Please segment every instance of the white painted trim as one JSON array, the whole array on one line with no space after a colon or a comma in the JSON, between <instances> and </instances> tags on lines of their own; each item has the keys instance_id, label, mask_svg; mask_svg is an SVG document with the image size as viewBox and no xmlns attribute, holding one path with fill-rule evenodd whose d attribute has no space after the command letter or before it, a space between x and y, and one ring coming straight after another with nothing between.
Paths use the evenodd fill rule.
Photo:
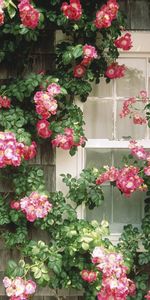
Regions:
<instances>
[{"instance_id":1,"label":"white painted trim","mask_svg":"<svg viewBox=\"0 0 150 300\"><path fill-rule=\"evenodd\" d=\"M120 140L116 140L100 139L88 139L87 143L86 144L85 149L92 148L99 148L103 149L107 148L114 149L128 149L129 147L129 141ZM150 140L138 140L138 143L144 147L145 148L150 148Z\"/></svg>"}]
</instances>

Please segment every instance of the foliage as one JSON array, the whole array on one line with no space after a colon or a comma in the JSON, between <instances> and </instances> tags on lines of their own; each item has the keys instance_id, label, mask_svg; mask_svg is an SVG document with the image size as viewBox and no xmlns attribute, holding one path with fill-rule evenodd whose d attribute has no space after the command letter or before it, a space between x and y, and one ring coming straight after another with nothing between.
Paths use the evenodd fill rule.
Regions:
<instances>
[{"instance_id":1,"label":"foliage","mask_svg":"<svg viewBox=\"0 0 150 300\"><path fill-rule=\"evenodd\" d=\"M93 300L102 289L103 278L104 272L94 264L91 258L92 253L97 247L105 252L105 258L110 255L118 257L123 254L122 268L126 279L126 269L130 278L136 281L137 295L133 295L127 299L142 299L146 293L148 276L144 273L142 268L150 262L149 243L149 221L150 213L149 206L150 184L148 175L144 172L144 168L149 166L145 163L138 166L137 172L148 188L145 209L146 213L140 230L129 225L125 227L118 245L114 246L110 241L108 224L105 220L100 224L96 221L77 220L76 207L82 204L91 209L102 204L104 199L102 188L97 184L98 170L94 169L83 170L79 178L74 178L70 174L62 175L63 181L69 189L66 196L61 192L50 192L46 189L43 170L39 167L28 164L27 160L34 158L36 154L36 143L43 143L43 139L51 140L53 146L68 150L74 155L78 146L84 147L86 140L83 127L84 123L82 110L76 105L76 98L80 98L84 102L91 91L93 82L99 83L103 76L107 83L114 78L123 76L125 67L116 64L122 40L118 39L124 29L124 19L118 9L117 1L84 1L75 0L77 7L73 8L70 2L66 7L75 12L72 16L66 12L62 0L52 0L48 3L41 0L31 3L27 0L23 1L0 0L0 23L1 27L0 36L0 67L4 66L10 74L9 78L1 81L0 92L0 158L1 178L9 187L9 193L3 192L0 197L0 232L7 248L19 250L21 259L17 262L10 260L6 272L7 276L4 281L7 294L14 300L15 294L7 290L13 284L13 289L17 288L17 280L21 277L23 281L22 291L26 288L25 300L34 293L36 285L29 278L33 278L39 286L48 286L54 290L54 295L58 300L57 289L68 288L84 289L84 299ZM45 41L49 51L53 51L55 69L50 62L46 65L44 70L34 70L34 61L43 50ZM61 41L57 43L55 51L47 43L51 44L54 34L58 28L64 36ZM35 202L46 198L46 208L44 206L44 200L36 209L36 220L26 218L26 209L32 218L35 207ZM130 34L123 36L124 47L131 48ZM94 279L83 280L82 270L94 275ZM143 243L146 252L138 253L139 240ZM37 241L34 235L34 230L42 235L43 240ZM100 13L107 12L107 18L99 19ZM18 154L20 160L15 168L16 158L14 153ZM11 67L14 71L11 76ZM109 18L109 23L105 23ZM26 207L22 205L26 202Z\"/></svg>"},{"instance_id":2,"label":"foliage","mask_svg":"<svg viewBox=\"0 0 150 300\"><path fill-rule=\"evenodd\" d=\"M63 179L63 181L69 188L69 192L67 196L70 200L74 201L77 205L78 206L82 204L83 202L89 209L93 209L96 205L97 206L101 205L103 200L104 200L103 192L100 186L96 185L96 179L98 174L98 170L96 169L86 169L82 171L82 172L79 179L73 178L70 174L64 175L65 174L62 175Z\"/></svg>"}]
</instances>

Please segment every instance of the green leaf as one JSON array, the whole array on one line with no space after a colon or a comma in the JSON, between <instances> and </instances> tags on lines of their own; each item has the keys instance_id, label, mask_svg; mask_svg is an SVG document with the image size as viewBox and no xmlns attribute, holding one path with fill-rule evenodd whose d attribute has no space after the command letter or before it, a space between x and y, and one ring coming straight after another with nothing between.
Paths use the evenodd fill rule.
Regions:
<instances>
[{"instance_id":1,"label":"green leaf","mask_svg":"<svg viewBox=\"0 0 150 300\"><path fill-rule=\"evenodd\" d=\"M65 65L71 64L69 63L72 61L73 57L71 52L69 51L67 51L63 53L62 58L62 60L64 64Z\"/></svg>"},{"instance_id":2,"label":"green leaf","mask_svg":"<svg viewBox=\"0 0 150 300\"><path fill-rule=\"evenodd\" d=\"M82 56L83 52L83 46L81 45L76 45L78 46L74 47L73 52L72 51L73 56L75 59L81 56Z\"/></svg>"},{"instance_id":3,"label":"green leaf","mask_svg":"<svg viewBox=\"0 0 150 300\"><path fill-rule=\"evenodd\" d=\"M82 246L82 249L86 251L89 250L89 244L88 244L84 242L83 242L81 246Z\"/></svg>"}]
</instances>

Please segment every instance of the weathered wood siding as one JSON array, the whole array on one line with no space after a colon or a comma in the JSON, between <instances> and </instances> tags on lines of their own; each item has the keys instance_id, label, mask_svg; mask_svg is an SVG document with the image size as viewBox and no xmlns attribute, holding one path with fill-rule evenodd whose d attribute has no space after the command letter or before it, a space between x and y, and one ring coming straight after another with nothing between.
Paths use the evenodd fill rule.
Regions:
<instances>
[{"instance_id":1,"label":"weathered wood siding","mask_svg":"<svg viewBox=\"0 0 150 300\"><path fill-rule=\"evenodd\" d=\"M135 30L150 30L150 1L148 0L125 0L127 1L122 0L118 0L121 9L127 17L127 23L128 29Z\"/></svg>"},{"instance_id":2,"label":"weathered wood siding","mask_svg":"<svg viewBox=\"0 0 150 300\"><path fill-rule=\"evenodd\" d=\"M40 41L40 45L38 45L33 53L31 53L30 65L26 71L37 72L41 70L50 70L54 68L54 58L53 60L54 52L54 32L49 31L49 33L45 36L43 36L43 40ZM44 174L46 182L46 187L48 191L55 191L56 182L55 169L55 152L50 145L50 143L46 141L39 147L37 157L29 163L36 166L40 166L44 170ZM9 259L18 259L18 253L16 249L11 250L7 250L4 245L4 242L0 238L0 300L5 300L9 298L5 296L5 291L2 282L7 263ZM8 65L7 68L4 64L0 69L0 84L16 75L16 71L13 65ZM37 300L53 300L57 298L53 296L53 292L47 288L38 290L34 299ZM66 290L68 291L59 291L59 295L65 296L61 299L74 300L78 299L78 292L72 291ZM42 239L46 241L47 239L46 234L41 233L39 229L38 233L34 228L31 234L34 238L38 240ZM10 189L9 185L4 181L0 181L0 192L9 191Z\"/></svg>"}]
</instances>

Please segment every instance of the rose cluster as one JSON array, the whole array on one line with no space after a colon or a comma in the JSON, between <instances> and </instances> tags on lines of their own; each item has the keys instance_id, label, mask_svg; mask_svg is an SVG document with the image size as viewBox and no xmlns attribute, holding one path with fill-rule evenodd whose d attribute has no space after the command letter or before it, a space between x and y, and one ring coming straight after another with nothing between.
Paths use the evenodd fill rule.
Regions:
<instances>
[{"instance_id":1,"label":"rose cluster","mask_svg":"<svg viewBox=\"0 0 150 300\"><path fill-rule=\"evenodd\" d=\"M52 208L52 204L48 201L48 197L46 195L42 195L37 192L32 192L28 198L27 196L23 198L18 202L19 201L11 201L10 205L12 209L21 210L25 215L28 221L33 222L37 219L40 218L45 218Z\"/></svg>"},{"instance_id":2,"label":"rose cluster","mask_svg":"<svg viewBox=\"0 0 150 300\"><path fill-rule=\"evenodd\" d=\"M134 141L130 141L129 147L131 151L131 154L137 158L137 159L145 161L147 164L148 165L144 167L144 174L148 176L150 176L150 152L145 150L143 147L144 146L138 145L138 143L137 142L133 140ZM145 184L145 188L147 187Z\"/></svg>"},{"instance_id":3,"label":"rose cluster","mask_svg":"<svg viewBox=\"0 0 150 300\"><path fill-rule=\"evenodd\" d=\"M34 95L34 99L36 106L36 112L44 119L48 119L51 115L55 115L57 111L57 107L58 107L57 101L54 97L62 92L60 86L54 83L53 83L48 86L46 91L39 91Z\"/></svg>"},{"instance_id":4,"label":"rose cluster","mask_svg":"<svg viewBox=\"0 0 150 300\"><path fill-rule=\"evenodd\" d=\"M61 9L63 13L68 19L73 20L79 20L81 18L82 14L82 9L81 4L79 0L70 0L70 4L66 3L68 2L63 2L61 8Z\"/></svg>"},{"instance_id":5,"label":"rose cluster","mask_svg":"<svg viewBox=\"0 0 150 300\"><path fill-rule=\"evenodd\" d=\"M85 140L84 137L81 136L79 141L77 142L75 141L74 132L72 128L65 128L64 130L64 134L58 134L55 139L52 140L52 145L55 147L59 147L65 150L69 150L70 149L74 146L81 146L85 144Z\"/></svg>"},{"instance_id":6,"label":"rose cluster","mask_svg":"<svg viewBox=\"0 0 150 300\"><path fill-rule=\"evenodd\" d=\"M107 28L110 27L113 20L116 19L119 8L119 6L116 0L109 0L106 4L102 6L100 10L96 13L96 20L94 22L95 26L99 29L103 28Z\"/></svg>"},{"instance_id":7,"label":"rose cluster","mask_svg":"<svg viewBox=\"0 0 150 300\"><path fill-rule=\"evenodd\" d=\"M82 270L81 275L82 279L87 282L90 283L94 282L95 280L96 282L97 277L97 273L93 271L86 270Z\"/></svg>"},{"instance_id":8,"label":"rose cluster","mask_svg":"<svg viewBox=\"0 0 150 300\"><path fill-rule=\"evenodd\" d=\"M30 28L31 29L35 29L38 25L40 17L40 14L38 10L33 7L30 3L30 0L20 0L20 2L18 6L20 16L22 24L26 27Z\"/></svg>"},{"instance_id":9,"label":"rose cluster","mask_svg":"<svg viewBox=\"0 0 150 300\"><path fill-rule=\"evenodd\" d=\"M116 181L116 186L126 197L130 197L132 193L138 189L142 190L141 189L141 187L144 182L143 178L141 178L138 174L140 170L138 167L130 166L129 167L125 167L120 170L119 171L119 175Z\"/></svg>"},{"instance_id":10,"label":"rose cluster","mask_svg":"<svg viewBox=\"0 0 150 300\"><path fill-rule=\"evenodd\" d=\"M26 146L22 143L19 143L16 139L15 134L11 132L0 132L0 168L6 167L7 165L18 166L22 163L21 162L22 158L26 160L31 159L36 155L36 145L34 141L30 146Z\"/></svg>"},{"instance_id":11,"label":"rose cluster","mask_svg":"<svg viewBox=\"0 0 150 300\"><path fill-rule=\"evenodd\" d=\"M113 62L112 64L108 66L105 72L105 76L111 79L119 78L124 77L126 68L125 65L120 65L116 62Z\"/></svg>"},{"instance_id":12,"label":"rose cluster","mask_svg":"<svg viewBox=\"0 0 150 300\"><path fill-rule=\"evenodd\" d=\"M147 122L146 118L140 110L136 107L135 108L135 104L137 104L137 100L143 102L144 106L147 101L148 101L147 92L145 91L140 91L139 95L136 97L131 97L124 101L123 102L122 112L121 110L120 114L120 118L125 118L123 117L130 116L128 117L132 118L134 124L141 125L146 124ZM144 110L144 107L143 108Z\"/></svg>"},{"instance_id":13,"label":"rose cluster","mask_svg":"<svg viewBox=\"0 0 150 300\"><path fill-rule=\"evenodd\" d=\"M102 173L98 178L97 177L96 184L100 184L98 185L105 183L107 181L113 182L117 180L119 174L119 170L112 166L112 167L109 168L109 167L104 168L106 169L106 172Z\"/></svg>"},{"instance_id":14,"label":"rose cluster","mask_svg":"<svg viewBox=\"0 0 150 300\"><path fill-rule=\"evenodd\" d=\"M129 147L131 151L131 154L137 158L137 159L142 160L146 160L148 159L149 161L150 157L150 152L146 151L143 147L144 146L139 145L136 141L132 140L131 140L129 144Z\"/></svg>"},{"instance_id":15,"label":"rose cluster","mask_svg":"<svg viewBox=\"0 0 150 300\"><path fill-rule=\"evenodd\" d=\"M125 35L115 40L114 43L117 48L120 48L126 51L131 49L132 45L131 35L130 33L126 33Z\"/></svg>"},{"instance_id":16,"label":"rose cluster","mask_svg":"<svg viewBox=\"0 0 150 300\"><path fill-rule=\"evenodd\" d=\"M30 146L24 145L23 152L23 156L24 160L28 160L32 159L36 156L37 152L37 144L33 141Z\"/></svg>"},{"instance_id":17,"label":"rose cluster","mask_svg":"<svg viewBox=\"0 0 150 300\"><path fill-rule=\"evenodd\" d=\"M11 100L5 96L1 97L3 96L0 96L0 108L10 108Z\"/></svg>"},{"instance_id":18,"label":"rose cluster","mask_svg":"<svg viewBox=\"0 0 150 300\"><path fill-rule=\"evenodd\" d=\"M126 167L123 167L123 168L119 170L113 167L107 169L106 172L105 172L98 177L96 181L96 184L101 184L107 181L115 182L116 186L126 197L130 197L132 193L138 189L140 190L142 189L142 185L144 182L144 180L138 175L140 170L138 167L130 166Z\"/></svg>"},{"instance_id":19,"label":"rose cluster","mask_svg":"<svg viewBox=\"0 0 150 300\"><path fill-rule=\"evenodd\" d=\"M43 138L47 138L51 136L52 132L49 128L50 124L47 120L52 115L56 115L57 109L58 106L57 101L54 97L55 97L61 93L61 88L58 84L54 83L53 83L49 85L48 86L46 91L39 91L34 95L34 99L36 106L36 111L42 118L42 120L39 120L36 126L38 135Z\"/></svg>"},{"instance_id":20,"label":"rose cluster","mask_svg":"<svg viewBox=\"0 0 150 300\"><path fill-rule=\"evenodd\" d=\"M8 277L4 277L3 282L4 286L6 289L6 293L9 298L10 296L10 300L26 300L30 298L35 292L36 290L36 284L34 281L30 280L26 280L20 277L16 277L15 279L11 279Z\"/></svg>"},{"instance_id":21,"label":"rose cluster","mask_svg":"<svg viewBox=\"0 0 150 300\"><path fill-rule=\"evenodd\" d=\"M90 46L92 45L85 44L83 47L83 59L80 64L79 64L75 66L73 71L74 75L74 77L80 78L83 77L86 71L86 67L90 64L92 60L97 58L98 56L97 52L95 48L96 47Z\"/></svg>"},{"instance_id":22,"label":"rose cluster","mask_svg":"<svg viewBox=\"0 0 150 300\"><path fill-rule=\"evenodd\" d=\"M2 0L0 0L0 26L4 24L4 10L3 12L4 5L4 1Z\"/></svg>"},{"instance_id":23,"label":"rose cluster","mask_svg":"<svg viewBox=\"0 0 150 300\"><path fill-rule=\"evenodd\" d=\"M145 297L147 300L150 300L150 289Z\"/></svg>"},{"instance_id":24,"label":"rose cluster","mask_svg":"<svg viewBox=\"0 0 150 300\"><path fill-rule=\"evenodd\" d=\"M99 271L102 272L102 287L101 291L97 294L98 300L106 300L110 299L115 300L126 300L128 295L129 296L134 296L136 291L136 287L134 282L131 280L127 278L127 267L125 267L123 259L122 254L115 252L110 252L102 247L96 247L93 252L92 255L92 262L97 265L96 266Z\"/></svg>"}]
</instances>

